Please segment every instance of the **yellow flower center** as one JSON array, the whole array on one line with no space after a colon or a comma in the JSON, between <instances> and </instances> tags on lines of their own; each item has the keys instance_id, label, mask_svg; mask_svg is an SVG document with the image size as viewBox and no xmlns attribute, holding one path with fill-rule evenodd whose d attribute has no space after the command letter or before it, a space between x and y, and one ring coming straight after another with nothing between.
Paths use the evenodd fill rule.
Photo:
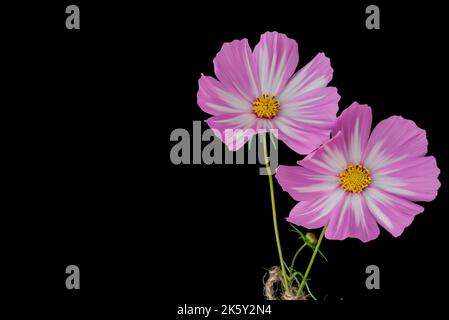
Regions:
<instances>
[{"instance_id":1,"label":"yellow flower center","mask_svg":"<svg viewBox=\"0 0 449 320\"><path fill-rule=\"evenodd\" d=\"M349 164L345 170L341 172L339 176L340 176L339 181L342 188L346 191L355 193L359 193L371 184L372 179L370 173L368 169L360 164Z\"/></svg>"},{"instance_id":2,"label":"yellow flower center","mask_svg":"<svg viewBox=\"0 0 449 320\"><path fill-rule=\"evenodd\" d=\"M260 118L266 118L270 119L276 116L278 113L280 105L278 100L274 96L270 96L266 94L263 94L262 97L257 97L255 101L253 103L253 107L252 109L256 116Z\"/></svg>"}]
</instances>

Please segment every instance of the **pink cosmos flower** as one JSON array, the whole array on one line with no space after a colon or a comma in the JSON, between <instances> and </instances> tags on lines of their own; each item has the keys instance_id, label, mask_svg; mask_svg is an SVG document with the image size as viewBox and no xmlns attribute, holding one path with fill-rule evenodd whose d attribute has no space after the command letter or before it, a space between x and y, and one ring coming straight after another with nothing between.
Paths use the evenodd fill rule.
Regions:
<instances>
[{"instance_id":1,"label":"pink cosmos flower","mask_svg":"<svg viewBox=\"0 0 449 320\"><path fill-rule=\"evenodd\" d=\"M427 156L427 141L425 131L417 127L414 122L398 116L393 116L380 122L370 134L372 117L370 107L353 103L338 119L332 133L332 139L302 160L298 162L299 166L279 166L276 177L283 189L299 202L291 211L287 221L312 229L327 225L325 238L342 240L348 237L358 238L364 242L377 238L379 234L378 223L396 237L402 233L405 227L409 226L416 215L425 209L412 201L432 201L436 196L440 183L438 179L439 171L434 157Z\"/></svg>"},{"instance_id":2,"label":"pink cosmos flower","mask_svg":"<svg viewBox=\"0 0 449 320\"><path fill-rule=\"evenodd\" d=\"M297 42L278 32L267 32L261 36L260 41L252 52L247 39L225 43L214 60L215 73L218 79L202 75L199 81L198 104L204 112L214 115L206 121L230 150L238 150L246 141L241 139L243 130L246 139L257 133L266 132L273 129L278 130L278 137L299 154L305 154L315 149L329 138L330 130L335 120L340 97L335 87L327 87L333 73L329 59L322 53L317 54L313 60L295 73L298 62L298 47Z\"/></svg>"}]
</instances>

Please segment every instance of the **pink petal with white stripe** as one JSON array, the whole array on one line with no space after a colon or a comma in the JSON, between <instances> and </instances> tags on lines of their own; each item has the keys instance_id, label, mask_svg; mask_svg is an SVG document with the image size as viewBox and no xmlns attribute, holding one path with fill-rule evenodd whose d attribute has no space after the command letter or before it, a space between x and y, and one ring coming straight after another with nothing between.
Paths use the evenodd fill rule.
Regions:
<instances>
[{"instance_id":1,"label":"pink petal with white stripe","mask_svg":"<svg viewBox=\"0 0 449 320\"><path fill-rule=\"evenodd\" d=\"M322 146L307 156L302 160L298 162L298 164L312 171L322 174L328 175L334 177L337 179L340 172L344 170L348 164L344 152L344 138L342 133L340 132L326 143Z\"/></svg>"},{"instance_id":2,"label":"pink petal with white stripe","mask_svg":"<svg viewBox=\"0 0 449 320\"><path fill-rule=\"evenodd\" d=\"M412 201L431 201L437 196L437 191L441 185L438 179L440 171L437 166L435 157L415 157L398 161L376 170L372 173L373 181L372 186Z\"/></svg>"},{"instance_id":3,"label":"pink petal with white stripe","mask_svg":"<svg viewBox=\"0 0 449 320\"><path fill-rule=\"evenodd\" d=\"M249 114L224 114L212 117L205 121L213 129L215 133L231 151L235 151L239 149L253 136L259 132L256 131L257 117L253 114L247 113Z\"/></svg>"},{"instance_id":4,"label":"pink petal with white stripe","mask_svg":"<svg viewBox=\"0 0 449 320\"><path fill-rule=\"evenodd\" d=\"M330 61L323 53L319 53L306 65L297 72L288 82L283 91L279 94L279 99L286 102L301 96L310 91L321 88L325 88L332 78L333 74L333 69L331 68Z\"/></svg>"},{"instance_id":5,"label":"pink petal with white stripe","mask_svg":"<svg viewBox=\"0 0 449 320\"><path fill-rule=\"evenodd\" d=\"M254 99L261 94L259 87L259 79L257 70L254 61L251 49L249 46L247 38L242 40L235 40L230 43L223 44L222 48L215 58L214 61L215 73L219 81L223 84L224 88L235 96L239 96L251 104Z\"/></svg>"},{"instance_id":6,"label":"pink petal with white stripe","mask_svg":"<svg viewBox=\"0 0 449 320\"><path fill-rule=\"evenodd\" d=\"M254 57L255 65L257 69L260 82L260 93L271 95L278 96L286 84L289 79L293 74L298 64L298 46L296 41L289 38L284 34L276 32L265 32L261 37L259 42L254 49Z\"/></svg>"},{"instance_id":7,"label":"pink petal with white stripe","mask_svg":"<svg viewBox=\"0 0 449 320\"><path fill-rule=\"evenodd\" d=\"M423 212L424 208L412 202L401 197L396 196L380 190L374 187L370 187L363 191L363 195L367 205L371 213L377 221L382 226L395 237L401 235L405 228L411 224L415 216L420 213Z\"/></svg>"},{"instance_id":8,"label":"pink petal with white stripe","mask_svg":"<svg viewBox=\"0 0 449 320\"><path fill-rule=\"evenodd\" d=\"M349 163L360 163L362 159L363 153L366 147L371 129L372 117L371 108L366 105L361 105L355 102L346 109L345 109L337 120L335 126L332 131L335 134L340 131L342 132L345 140L346 157Z\"/></svg>"},{"instance_id":9,"label":"pink petal with white stripe","mask_svg":"<svg viewBox=\"0 0 449 320\"><path fill-rule=\"evenodd\" d=\"M287 101L281 101L281 106L279 114L273 121L274 125L281 131L281 139L291 148L300 154L307 154L314 150L329 139L330 129L335 121L338 108L338 102L340 98L335 88L331 87L316 89L305 94L291 99Z\"/></svg>"},{"instance_id":10,"label":"pink petal with white stripe","mask_svg":"<svg viewBox=\"0 0 449 320\"><path fill-rule=\"evenodd\" d=\"M307 126L291 118L285 117L277 117L271 121L275 127L279 129L279 139L283 141L287 146L299 154L306 154L316 149L321 144L329 138L329 131Z\"/></svg>"},{"instance_id":11,"label":"pink petal with white stripe","mask_svg":"<svg viewBox=\"0 0 449 320\"><path fill-rule=\"evenodd\" d=\"M374 129L369 139L364 156L364 163L373 171L387 166L404 159L412 157L423 156L427 153L427 142L425 130L419 129L413 121L405 119L399 116L393 116L380 122Z\"/></svg>"},{"instance_id":12,"label":"pink petal with white stripe","mask_svg":"<svg viewBox=\"0 0 449 320\"><path fill-rule=\"evenodd\" d=\"M327 239L342 240L349 237L357 238L365 242L372 240L378 237L380 231L374 218L369 210L362 194L354 193L345 193L343 204L341 205L340 210L331 216L325 235Z\"/></svg>"},{"instance_id":13,"label":"pink petal with white stripe","mask_svg":"<svg viewBox=\"0 0 449 320\"><path fill-rule=\"evenodd\" d=\"M322 227L329 223L330 217L338 213L344 199L344 190L338 188L331 191L324 196L310 201L301 201L292 209L287 220L287 221L306 228L313 229Z\"/></svg>"},{"instance_id":14,"label":"pink petal with white stripe","mask_svg":"<svg viewBox=\"0 0 449 320\"><path fill-rule=\"evenodd\" d=\"M229 113L251 113L251 103L244 99L238 94L236 94L229 90L221 83L212 77L202 75L199 81L199 90L197 96L198 104L204 112L214 115Z\"/></svg>"},{"instance_id":15,"label":"pink petal with white stripe","mask_svg":"<svg viewBox=\"0 0 449 320\"><path fill-rule=\"evenodd\" d=\"M338 182L336 178L331 176L318 173L303 167L295 166L286 166L280 165L276 172L276 178L280 184L284 191L288 192L296 201L312 200L323 196L328 192L335 190L338 186Z\"/></svg>"}]
</instances>

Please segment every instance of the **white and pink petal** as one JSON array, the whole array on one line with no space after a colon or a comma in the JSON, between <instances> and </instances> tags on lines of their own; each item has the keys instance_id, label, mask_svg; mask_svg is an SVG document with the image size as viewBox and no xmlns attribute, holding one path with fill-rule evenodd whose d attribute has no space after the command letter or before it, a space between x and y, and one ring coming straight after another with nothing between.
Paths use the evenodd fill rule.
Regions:
<instances>
[{"instance_id":1,"label":"white and pink petal","mask_svg":"<svg viewBox=\"0 0 449 320\"><path fill-rule=\"evenodd\" d=\"M310 229L314 229L322 227L328 224L331 216L338 213L344 199L344 191L340 187L326 194L326 195L310 201L301 201L292 209L287 220L292 223Z\"/></svg>"},{"instance_id":2,"label":"white and pink petal","mask_svg":"<svg viewBox=\"0 0 449 320\"><path fill-rule=\"evenodd\" d=\"M436 196L438 190L441 184L438 179L440 171L436 163L436 159L430 156L426 157L420 157L406 158L376 170L372 174L372 186L382 190L396 195L412 201L432 201Z\"/></svg>"},{"instance_id":3,"label":"white and pink petal","mask_svg":"<svg viewBox=\"0 0 449 320\"><path fill-rule=\"evenodd\" d=\"M361 105L355 102L353 104L343 111L339 118L338 118L332 131L333 135L337 134L340 130L342 132L345 141L346 157L349 163L360 163L370 135L372 119L372 115L371 108L367 105Z\"/></svg>"},{"instance_id":4,"label":"white and pink petal","mask_svg":"<svg viewBox=\"0 0 449 320\"><path fill-rule=\"evenodd\" d=\"M257 117L253 114L248 113L244 114L224 114L212 117L206 120L206 122L214 132L231 151L235 151L239 149L256 134L258 133L257 128Z\"/></svg>"},{"instance_id":5,"label":"white and pink petal","mask_svg":"<svg viewBox=\"0 0 449 320\"><path fill-rule=\"evenodd\" d=\"M258 72L254 61L252 52L247 39L235 40L229 43L225 43L213 61L214 65L215 74L226 90L235 96L239 96L250 103L258 96L260 95Z\"/></svg>"},{"instance_id":6,"label":"white and pink petal","mask_svg":"<svg viewBox=\"0 0 449 320\"><path fill-rule=\"evenodd\" d=\"M345 156L345 149L344 138L341 132L340 132L332 138L327 142L317 149L308 155L302 160L298 162L298 164L308 169L319 173L328 175L333 176L337 179L340 172L341 172L347 167L348 163Z\"/></svg>"},{"instance_id":7,"label":"white and pink petal","mask_svg":"<svg viewBox=\"0 0 449 320\"><path fill-rule=\"evenodd\" d=\"M338 181L334 176L324 175L299 166L286 166L282 165L278 167L275 176L284 191L288 192L296 201L309 201L324 196L338 187Z\"/></svg>"},{"instance_id":8,"label":"white and pink petal","mask_svg":"<svg viewBox=\"0 0 449 320\"><path fill-rule=\"evenodd\" d=\"M333 74L333 69L331 68L330 59L326 57L323 53L319 53L307 64L302 68L290 79L285 87L279 95L279 99L283 101L289 101L290 99L294 99L310 91L321 88L325 88L332 78Z\"/></svg>"},{"instance_id":9,"label":"white and pink petal","mask_svg":"<svg viewBox=\"0 0 449 320\"><path fill-rule=\"evenodd\" d=\"M369 139L363 159L364 164L372 171L374 171L390 165L396 162L412 157L424 156L427 152L427 145L426 132L418 127L413 121L405 119L399 116L393 116L380 122L374 129Z\"/></svg>"},{"instance_id":10,"label":"white and pink petal","mask_svg":"<svg viewBox=\"0 0 449 320\"><path fill-rule=\"evenodd\" d=\"M337 89L333 87L327 87L325 88L321 88L308 92L303 95L292 98L288 100L284 100L280 99L280 107L278 116L291 118L306 125L314 127L326 129L328 131L335 124L336 118L336 114L338 110L338 102L340 99Z\"/></svg>"},{"instance_id":11,"label":"white and pink petal","mask_svg":"<svg viewBox=\"0 0 449 320\"><path fill-rule=\"evenodd\" d=\"M254 49L254 62L257 69L260 82L260 92L263 94L278 96L288 81L295 71L298 64L298 45L296 41L287 37L286 35L276 32L265 32L261 37L259 42Z\"/></svg>"},{"instance_id":12,"label":"white and pink petal","mask_svg":"<svg viewBox=\"0 0 449 320\"><path fill-rule=\"evenodd\" d=\"M314 150L329 138L329 130L328 130L307 125L294 119L283 116L277 116L271 120L273 126L279 130L279 139L283 141L291 149L300 154L306 154Z\"/></svg>"},{"instance_id":13,"label":"white and pink petal","mask_svg":"<svg viewBox=\"0 0 449 320\"><path fill-rule=\"evenodd\" d=\"M367 205L371 213L375 218L378 223L394 236L397 237L402 234L405 228L411 224L415 216L420 213L423 212L424 208L408 200L383 191L373 187L370 187L364 190L363 195Z\"/></svg>"},{"instance_id":14,"label":"white and pink petal","mask_svg":"<svg viewBox=\"0 0 449 320\"><path fill-rule=\"evenodd\" d=\"M364 242L367 242L378 237L380 231L375 219L371 214L365 201L362 194L356 193L350 193L346 192L344 199L339 211L336 211L331 217L325 234L326 238L333 240L342 240L349 237L353 238L357 238Z\"/></svg>"},{"instance_id":15,"label":"white and pink petal","mask_svg":"<svg viewBox=\"0 0 449 320\"><path fill-rule=\"evenodd\" d=\"M197 96L197 100L198 104L203 111L212 115L217 115L230 113L251 112L251 103L242 98L238 95L224 87L223 84L212 77L202 75L199 81L199 88Z\"/></svg>"}]
</instances>

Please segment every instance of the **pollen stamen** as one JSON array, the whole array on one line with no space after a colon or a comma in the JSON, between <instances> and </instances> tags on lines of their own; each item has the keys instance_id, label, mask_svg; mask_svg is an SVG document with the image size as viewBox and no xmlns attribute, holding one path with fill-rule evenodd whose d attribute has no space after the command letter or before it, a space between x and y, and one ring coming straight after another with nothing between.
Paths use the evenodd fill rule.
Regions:
<instances>
[{"instance_id":1,"label":"pollen stamen","mask_svg":"<svg viewBox=\"0 0 449 320\"><path fill-rule=\"evenodd\" d=\"M256 116L260 118L265 118L270 119L276 116L278 113L280 105L279 101L274 97L276 96L270 96L264 93L261 97L257 97L255 101L253 103L253 107L252 109Z\"/></svg>"},{"instance_id":2,"label":"pollen stamen","mask_svg":"<svg viewBox=\"0 0 449 320\"><path fill-rule=\"evenodd\" d=\"M367 187L371 184L372 179L370 175L370 171L366 167L359 164L354 164L350 163L346 169L340 173L339 178L340 186L346 191L354 193L359 193L363 191Z\"/></svg>"}]
</instances>

